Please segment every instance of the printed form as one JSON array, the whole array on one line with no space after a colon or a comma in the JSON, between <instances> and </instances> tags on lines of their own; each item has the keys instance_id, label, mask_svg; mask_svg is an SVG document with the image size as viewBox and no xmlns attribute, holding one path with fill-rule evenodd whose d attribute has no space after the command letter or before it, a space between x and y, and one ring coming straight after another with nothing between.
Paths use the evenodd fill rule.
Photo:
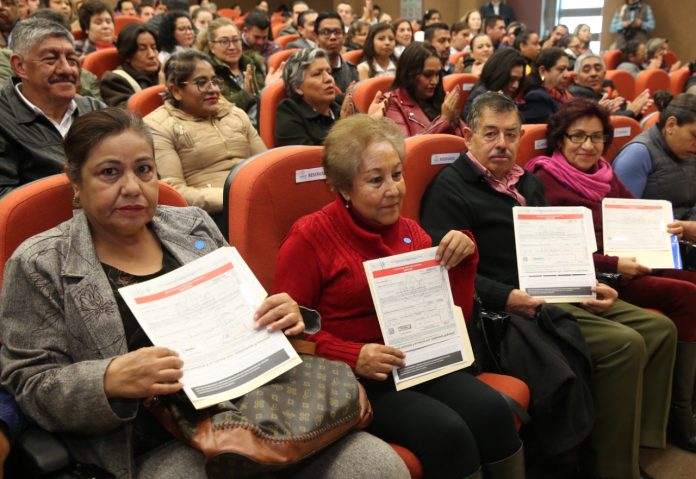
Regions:
<instances>
[{"instance_id":1,"label":"printed form","mask_svg":"<svg viewBox=\"0 0 696 479\"><path fill-rule=\"evenodd\" d=\"M461 310L454 305L447 271L435 258L436 247L364 262L367 276L385 344L397 348L405 354L406 366L402 368L395 368L392 372L397 390L402 390L466 367L473 363L474 358Z\"/></svg>"},{"instance_id":2,"label":"printed form","mask_svg":"<svg viewBox=\"0 0 696 479\"><path fill-rule=\"evenodd\" d=\"M535 297L543 299L551 303L568 303L581 302L596 297L591 288L596 284L595 270L592 254L597 249L591 211L584 207L513 207L513 214L518 272L520 289Z\"/></svg>"},{"instance_id":3,"label":"printed form","mask_svg":"<svg viewBox=\"0 0 696 479\"><path fill-rule=\"evenodd\" d=\"M673 222L673 212L671 202L663 200L605 198L602 202L604 253L611 256L628 257L635 257L637 262L646 266L657 269L666 268L682 269L682 263L679 248L679 241L676 235L672 235L667 232L667 225Z\"/></svg>"},{"instance_id":4,"label":"printed form","mask_svg":"<svg viewBox=\"0 0 696 479\"><path fill-rule=\"evenodd\" d=\"M142 283L120 288L119 292L154 345L166 347L178 352L184 363L184 373L181 380L184 390L197 410L246 394L299 364L301 360L283 333L254 329L253 313L266 296L266 292L243 260L235 248L223 247L162 276Z\"/></svg>"}]
</instances>

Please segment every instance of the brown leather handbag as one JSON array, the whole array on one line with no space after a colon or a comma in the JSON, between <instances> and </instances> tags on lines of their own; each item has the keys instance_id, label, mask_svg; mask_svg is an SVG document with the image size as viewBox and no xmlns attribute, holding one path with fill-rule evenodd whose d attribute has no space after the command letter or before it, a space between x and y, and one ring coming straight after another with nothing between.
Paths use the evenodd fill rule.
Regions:
<instances>
[{"instance_id":1,"label":"brown leather handbag","mask_svg":"<svg viewBox=\"0 0 696 479\"><path fill-rule=\"evenodd\" d=\"M204 453L206 460L206 472L210 478L245 478L275 471L299 462L345 435L352 429L366 427L372 419L372 410L364 390L346 363L327 360L316 356L302 355L303 362L274 380L233 401L227 401L202 410L195 410L183 393L149 400L145 405L171 434Z\"/></svg>"}]
</instances>

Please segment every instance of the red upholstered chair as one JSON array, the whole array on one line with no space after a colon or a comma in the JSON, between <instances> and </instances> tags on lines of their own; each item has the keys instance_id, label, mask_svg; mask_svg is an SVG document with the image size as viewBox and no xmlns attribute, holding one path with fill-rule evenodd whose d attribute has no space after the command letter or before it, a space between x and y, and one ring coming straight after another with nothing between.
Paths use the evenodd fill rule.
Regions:
<instances>
[{"instance_id":1,"label":"red upholstered chair","mask_svg":"<svg viewBox=\"0 0 696 479\"><path fill-rule=\"evenodd\" d=\"M431 181L440 170L458 158L461 153L467 150L463 137L445 134L425 134L406 138L406 160L403 167L403 173L407 188L407 193L404 199L401 212L402 216L420 221L420 207L421 199Z\"/></svg>"},{"instance_id":2,"label":"red upholstered chair","mask_svg":"<svg viewBox=\"0 0 696 479\"><path fill-rule=\"evenodd\" d=\"M230 8L219 8L217 12L219 16L221 16L227 18L231 20L236 20L238 17L238 13L234 10Z\"/></svg>"},{"instance_id":3,"label":"red upholstered chair","mask_svg":"<svg viewBox=\"0 0 696 479\"><path fill-rule=\"evenodd\" d=\"M79 40L84 40L86 37L85 33L79 28L72 30L71 34L72 32L73 37L76 41Z\"/></svg>"},{"instance_id":4,"label":"red upholstered chair","mask_svg":"<svg viewBox=\"0 0 696 479\"><path fill-rule=\"evenodd\" d=\"M443 89L447 92L451 91L457 84L461 86L459 105L465 105L468 97L475 84L479 79L478 75L467 73L463 73L459 74L451 74L444 77L443 82Z\"/></svg>"},{"instance_id":5,"label":"red upholstered chair","mask_svg":"<svg viewBox=\"0 0 696 479\"><path fill-rule=\"evenodd\" d=\"M29 237L49 229L72 217L72 205L73 191L66 174L60 174L47 177L27 184L11 192L0 200L0 287L5 263L20 244ZM159 203L174 206L187 206L186 202L182 196L170 186L160 181Z\"/></svg>"},{"instance_id":6,"label":"red upholstered chair","mask_svg":"<svg viewBox=\"0 0 696 479\"><path fill-rule=\"evenodd\" d=\"M659 112L655 112L649 115L648 115L640 121L641 128L644 132L646 130L655 124L659 121Z\"/></svg>"},{"instance_id":7,"label":"red upholstered chair","mask_svg":"<svg viewBox=\"0 0 696 479\"><path fill-rule=\"evenodd\" d=\"M276 69L285 61L295 52L299 50L298 48L287 49L281 50L275 53L268 58L267 63L269 71Z\"/></svg>"},{"instance_id":8,"label":"red upholstered chair","mask_svg":"<svg viewBox=\"0 0 696 479\"><path fill-rule=\"evenodd\" d=\"M517 164L523 167L530 160L538 156L546 154L546 149L547 145L546 136L547 124L527 124L522 126L522 134L516 160Z\"/></svg>"},{"instance_id":9,"label":"red upholstered chair","mask_svg":"<svg viewBox=\"0 0 696 479\"><path fill-rule=\"evenodd\" d=\"M356 49L358 50L353 50L342 54L342 59L347 62L349 62L355 65L356 65L361 62L360 61L362 57L363 51L362 49Z\"/></svg>"},{"instance_id":10,"label":"red upholstered chair","mask_svg":"<svg viewBox=\"0 0 696 479\"><path fill-rule=\"evenodd\" d=\"M605 66L607 70L614 70L621 63L621 59L623 54L621 50L615 49L607 50L603 55L603 59Z\"/></svg>"},{"instance_id":11,"label":"red upholstered chair","mask_svg":"<svg viewBox=\"0 0 696 479\"><path fill-rule=\"evenodd\" d=\"M143 23L143 21L140 17L136 16L119 16L114 18L114 27L115 35L118 36L123 28L127 25L131 23Z\"/></svg>"},{"instance_id":12,"label":"red upholstered chair","mask_svg":"<svg viewBox=\"0 0 696 479\"><path fill-rule=\"evenodd\" d=\"M668 51L664 53L663 60L666 65L668 68L678 61L678 59L675 53L671 51Z\"/></svg>"},{"instance_id":13,"label":"red upholstered chair","mask_svg":"<svg viewBox=\"0 0 696 479\"><path fill-rule=\"evenodd\" d=\"M669 74L671 91L672 95L677 95L683 92L686 84L690 76L690 73L688 67L683 67Z\"/></svg>"},{"instance_id":14,"label":"red upholstered chair","mask_svg":"<svg viewBox=\"0 0 696 479\"><path fill-rule=\"evenodd\" d=\"M137 114L142 117L153 111L164 103L162 95L166 88L164 85L157 85L146 88L141 91L136 93L131 96L127 104L127 109Z\"/></svg>"},{"instance_id":15,"label":"red upholstered chair","mask_svg":"<svg viewBox=\"0 0 696 479\"><path fill-rule=\"evenodd\" d=\"M276 110L279 103L287 96L285 90L283 80L279 80L274 82L262 90L259 109L259 134L262 139L268 148L272 148L276 145L274 137L276 121Z\"/></svg>"},{"instance_id":16,"label":"red upholstered chair","mask_svg":"<svg viewBox=\"0 0 696 479\"><path fill-rule=\"evenodd\" d=\"M657 90L662 90L671 91L671 84L669 74L660 69L651 69L649 70L645 70L640 72L635 81L635 90L636 94L648 88L652 97ZM656 111L656 107L653 104L645 113L650 113Z\"/></svg>"},{"instance_id":17,"label":"red upholstered chair","mask_svg":"<svg viewBox=\"0 0 696 479\"><path fill-rule=\"evenodd\" d=\"M113 70L117 68L121 65L122 61L115 47L113 48L107 48L90 53L84 57L82 67L94 74L100 80L105 72Z\"/></svg>"},{"instance_id":18,"label":"red upholstered chair","mask_svg":"<svg viewBox=\"0 0 696 479\"><path fill-rule=\"evenodd\" d=\"M455 65L460 58L464 58L470 54L468 52L460 51L462 52L458 52L451 55L450 56L448 62L454 65Z\"/></svg>"},{"instance_id":19,"label":"red upholstered chair","mask_svg":"<svg viewBox=\"0 0 696 479\"><path fill-rule=\"evenodd\" d=\"M612 115L610 118L614 132L614 138L611 145L603 157L608 161L611 162L622 147L636 136L642 132L640 125L635 119L624 116Z\"/></svg>"},{"instance_id":20,"label":"red upholstered chair","mask_svg":"<svg viewBox=\"0 0 696 479\"><path fill-rule=\"evenodd\" d=\"M637 91L635 87L635 80L632 74L624 70L608 70L606 73L606 79L612 81L620 95L626 100L631 101L635 98Z\"/></svg>"},{"instance_id":21,"label":"red upholstered chair","mask_svg":"<svg viewBox=\"0 0 696 479\"><path fill-rule=\"evenodd\" d=\"M389 90L394 80L394 77L387 76L385 77L375 77L360 81L355 86L353 93L353 98L356 108L363 113L367 113L369 107L378 91L385 93Z\"/></svg>"},{"instance_id":22,"label":"red upholstered chair","mask_svg":"<svg viewBox=\"0 0 696 479\"><path fill-rule=\"evenodd\" d=\"M283 29L286 25L286 21L276 21L272 24L271 28L273 36L273 39L277 39L279 34Z\"/></svg>"},{"instance_id":23,"label":"red upholstered chair","mask_svg":"<svg viewBox=\"0 0 696 479\"><path fill-rule=\"evenodd\" d=\"M274 40L275 43L279 45L284 49L286 48L288 43L292 42L300 38L300 34L291 34L287 35L284 35L279 37Z\"/></svg>"}]
</instances>

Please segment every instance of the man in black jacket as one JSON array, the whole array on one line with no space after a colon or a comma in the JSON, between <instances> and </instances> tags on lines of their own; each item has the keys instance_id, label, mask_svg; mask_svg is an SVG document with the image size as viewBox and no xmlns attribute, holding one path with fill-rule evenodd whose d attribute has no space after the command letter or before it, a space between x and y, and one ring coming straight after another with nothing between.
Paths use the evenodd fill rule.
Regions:
<instances>
[{"instance_id":1,"label":"man in black jacket","mask_svg":"<svg viewBox=\"0 0 696 479\"><path fill-rule=\"evenodd\" d=\"M502 310L532 319L539 309L552 307L519 289L512 211L513 206L546 206L542 184L535 176L516 165L515 160L521 134L521 119L513 101L501 94L489 92L477 97L468 119L464 138L469 149L436 177L424 195L421 211L421 223L436 245L446 232L452 229L468 229L474 234L480 254L476 287L484 306L493 310ZM638 446L664 447L670 388L670 377L676 342L676 329L668 318L641 309L617 299L617 292L605 285L596 287L597 299L578 305L567 304L557 305L575 317L585 338L595 367L592 388L597 415L594 430L581 452L581 469L591 477L639 478Z\"/></svg>"},{"instance_id":2,"label":"man in black jacket","mask_svg":"<svg viewBox=\"0 0 696 479\"><path fill-rule=\"evenodd\" d=\"M72 36L62 25L42 18L30 18L19 23L12 33L10 62L15 76L5 84L0 93L0 198L21 185L40 178L62 172L65 160L62 142L74 119L81 114L104 107L103 103L88 97L76 97L80 72L80 64Z\"/></svg>"}]
</instances>

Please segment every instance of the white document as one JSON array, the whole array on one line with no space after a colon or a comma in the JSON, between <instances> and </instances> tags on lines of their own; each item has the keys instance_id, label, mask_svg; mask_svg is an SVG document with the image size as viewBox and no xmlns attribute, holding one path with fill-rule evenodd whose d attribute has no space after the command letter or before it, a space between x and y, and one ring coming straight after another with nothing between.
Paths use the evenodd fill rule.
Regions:
<instances>
[{"instance_id":1,"label":"white document","mask_svg":"<svg viewBox=\"0 0 696 479\"><path fill-rule=\"evenodd\" d=\"M671 202L663 200L605 198L602 202L604 253L611 256L630 257L635 257L637 262L651 268L671 268L682 269L678 237L667 232L667 224L674 222Z\"/></svg>"},{"instance_id":2,"label":"white document","mask_svg":"<svg viewBox=\"0 0 696 479\"><path fill-rule=\"evenodd\" d=\"M301 360L283 333L254 329L253 313L267 295L235 248L225 247L210 253L169 273L148 281L118 289L120 293L147 335L154 345L166 347L178 352L184 364L183 384L185 392L197 410L246 394L299 364Z\"/></svg>"},{"instance_id":3,"label":"white document","mask_svg":"<svg viewBox=\"0 0 696 479\"><path fill-rule=\"evenodd\" d=\"M592 253L597 250L591 211L584 207L513 207L513 213L518 272L520 289L535 297L543 299L551 303L565 303L580 302L596 297L591 288L596 284L594 263Z\"/></svg>"},{"instance_id":4,"label":"white document","mask_svg":"<svg viewBox=\"0 0 696 479\"><path fill-rule=\"evenodd\" d=\"M436 247L364 262L367 276L385 344L397 348L405 354L406 366L392 371L397 391L401 390L466 367L474 362L474 357L461 311L454 305L447 271L435 258Z\"/></svg>"}]
</instances>

